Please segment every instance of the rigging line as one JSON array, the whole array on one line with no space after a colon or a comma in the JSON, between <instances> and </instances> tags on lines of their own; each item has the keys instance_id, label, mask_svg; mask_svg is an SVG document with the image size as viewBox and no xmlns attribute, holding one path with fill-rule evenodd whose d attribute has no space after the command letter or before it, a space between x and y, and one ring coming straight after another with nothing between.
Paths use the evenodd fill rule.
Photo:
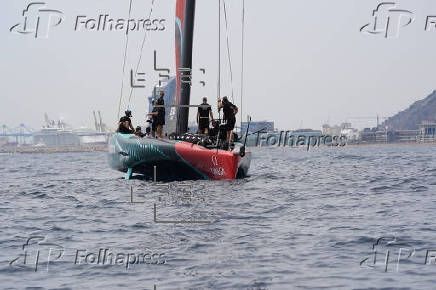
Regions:
<instances>
[{"instance_id":1,"label":"rigging line","mask_svg":"<svg viewBox=\"0 0 436 290\"><path fill-rule=\"evenodd\" d=\"M220 61L221 54L220 50L221 46L221 22L221 0L218 0L219 3L218 8L218 72L217 91L217 98L221 97L220 96L220 77L221 73L220 71L221 59ZM221 119L220 109L218 109L219 120L220 119Z\"/></svg>"},{"instance_id":2,"label":"rigging line","mask_svg":"<svg viewBox=\"0 0 436 290\"><path fill-rule=\"evenodd\" d=\"M139 56L137 64L135 71L136 75L138 72L138 71L140 64L142 60L142 54L145 43L147 36L147 30L145 30L144 35L142 42ZM153 9L154 1L156 0L152 0L152 1L149 14L148 19L150 19ZM133 91L133 89L131 86L130 93L128 103L130 107L130 103Z\"/></svg>"},{"instance_id":3,"label":"rigging line","mask_svg":"<svg viewBox=\"0 0 436 290\"><path fill-rule=\"evenodd\" d=\"M243 92L244 72L244 36L245 16L245 0L242 0L242 23L241 50L241 90L240 94L241 102L240 104L241 108L241 130L242 130L243 110Z\"/></svg>"},{"instance_id":4,"label":"rigging line","mask_svg":"<svg viewBox=\"0 0 436 290\"><path fill-rule=\"evenodd\" d=\"M218 97L220 97L220 81L221 59L220 61L221 55L220 49L221 47L221 8L221 0L218 0L219 3L218 8L218 84L217 89L218 93Z\"/></svg>"},{"instance_id":5,"label":"rigging line","mask_svg":"<svg viewBox=\"0 0 436 290\"><path fill-rule=\"evenodd\" d=\"M234 100L233 83L233 77L230 52L229 42L228 29L228 25L226 9L225 0L223 0L223 8L225 20L226 32L227 53L228 54L229 66L230 73L231 91L232 101L234 104Z\"/></svg>"},{"instance_id":6,"label":"rigging line","mask_svg":"<svg viewBox=\"0 0 436 290\"><path fill-rule=\"evenodd\" d=\"M118 119L120 116L121 103L123 94L124 82L125 68L127 55L127 51L129 39L128 34L129 30L127 28L126 33L126 39L124 55L123 61L122 74L121 87L120 92L119 105L117 117ZM130 19L131 13L132 4L132 0L130 0L129 9L129 18L127 19Z\"/></svg>"}]
</instances>

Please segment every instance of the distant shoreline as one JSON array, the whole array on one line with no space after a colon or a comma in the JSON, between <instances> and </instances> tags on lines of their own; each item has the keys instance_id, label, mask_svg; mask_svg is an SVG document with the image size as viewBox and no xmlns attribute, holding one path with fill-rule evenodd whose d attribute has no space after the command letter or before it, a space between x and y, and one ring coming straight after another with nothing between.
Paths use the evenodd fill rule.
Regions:
<instances>
[{"instance_id":1,"label":"distant shoreline","mask_svg":"<svg viewBox=\"0 0 436 290\"><path fill-rule=\"evenodd\" d=\"M402 146L406 145L419 146L424 146L428 145L432 146L436 146L436 142L395 142L391 143L373 143L347 144L347 146Z\"/></svg>"},{"instance_id":2,"label":"distant shoreline","mask_svg":"<svg viewBox=\"0 0 436 290\"><path fill-rule=\"evenodd\" d=\"M82 152L107 152L107 145L93 145L91 146L69 146L47 147L22 146L18 147L0 147L0 153L59 153ZM382 146L436 146L436 142L404 142L402 143L372 143L348 144L342 147L352 146L355 147ZM247 148L283 148L300 149L304 149L308 146L253 146ZM310 149L319 148L326 148L332 146L311 146Z\"/></svg>"},{"instance_id":3,"label":"distant shoreline","mask_svg":"<svg viewBox=\"0 0 436 290\"><path fill-rule=\"evenodd\" d=\"M100 152L107 151L107 144L103 145L99 145L77 146L65 146L49 147L21 146L0 147L0 153L58 153L81 152Z\"/></svg>"},{"instance_id":4,"label":"distant shoreline","mask_svg":"<svg viewBox=\"0 0 436 290\"><path fill-rule=\"evenodd\" d=\"M436 146L436 142L396 142L392 143L362 143L356 144L358 143L347 144L343 146L330 146L326 145L316 146L310 146L310 151L311 149L320 148L328 148L332 147L336 148L353 147L359 147L380 146L432 146ZM247 148L269 148L267 149L276 148L280 148L301 149L307 149L307 145L303 145L299 146L250 146Z\"/></svg>"}]
</instances>

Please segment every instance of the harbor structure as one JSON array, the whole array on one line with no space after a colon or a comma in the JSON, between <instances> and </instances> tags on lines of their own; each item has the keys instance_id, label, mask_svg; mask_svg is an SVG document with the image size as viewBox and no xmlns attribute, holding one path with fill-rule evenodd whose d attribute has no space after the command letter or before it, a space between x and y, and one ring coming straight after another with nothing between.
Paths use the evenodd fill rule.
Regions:
<instances>
[{"instance_id":1,"label":"harbor structure","mask_svg":"<svg viewBox=\"0 0 436 290\"><path fill-rule=\"evenodd\" d=\"M420 139L418 139L422 142L435 142L436 128L436 121L423 121L418 125L419 127Z\"/></svg>"},{"instance_id":2,"label":"harbor structure","mask_svg":"<svg viewBox=\"0 0 436 290\"><path fill-rule=\"evenodd\" d=\"M17 127L13 128L3 125L0 134L1 141L0 146L26 146L49 147L78 146L82 146L103 145L107 144L108 136L110 132L107 126L103 123L101 113L102 112L98 111L99 118L98 120L94 111L95 130L89 128L83 127L74 130L70 125L61 120L56 121L49 118L47 114L44 115L45 123L40 130L36 131L23 124Z\"/></svg>"},{"instance_id":3,"label":"harbor structure","mask_svg":"<svg viewBox=\"0 0 436 290\"><path fill-rule=\"evenodd\" d=\"M252 133L253 132L272 132L276 131L274 125L274 121L268 121L264 120L266 121L255 121L251 122L249 128L248 132ZM241 125L241 131L244 135L247 130L248 122L242 122Z\"/></svg>"}]
</instances>

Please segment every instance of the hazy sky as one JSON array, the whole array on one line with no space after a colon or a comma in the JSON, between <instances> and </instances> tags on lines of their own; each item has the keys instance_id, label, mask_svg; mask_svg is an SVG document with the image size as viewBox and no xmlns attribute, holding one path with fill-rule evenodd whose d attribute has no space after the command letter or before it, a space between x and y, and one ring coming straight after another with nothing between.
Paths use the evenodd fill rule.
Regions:
<instances>
[{"instance_id":1,"label":"hazy sky","mask_svg":"<svg viewBox=\"0 0 436 290\"><path fill-rule=\"evenodd\" d=\"M382 2L370 0L246 0L245 59L243 119L248 112L254 120L274 120L277 127L283 129L312 128L319 129L328 119L331 125L349 120L358 127L375 125L375 115L390 116L408 107L412 102L425 97L436 88L435 76L436 66L436 30L425 32L426 16L436 15L436 0L396 0L397 8L413 11L414 22L400 29L399 38L387 39L380 35L371 35L359 32L363 25L372 22L372 11ZM43 124L44 111L53 119L61 118L75 126L93 126L92 110L102 110L104 122L113 127L116 120L122 79L124 83L122 110L128 107L130 72L138 62L144 31L130 32L124 78L122 72L126 34L119 31L73 31L78 14L95 19L101 14L106 14L115 19L128 17L129 0L99 0L87 1L46 0L47 8L62 11L64 17L61 24L51 28L46 39L9 32L12 26L23 21L22 12L31 1L2 0L0 23L1 46L0 87L0 123L13 127L23 123L38 130ZM208 96L211 104L216 107L218 43L218 0L197 0L195 25L193 82L191 103L198 103L203 95ZM158 50L158 65L174 72L174 20L175 0L155 0L151 18L166 19L164 31L148 32L139 71L146 73L146 88L133 90L131 105L134 115L134 124L145 124L146 99L158 78L157 73L153 71L153 51ZM222 95L230 95L233 87L235 101L240 107L241 67L241 16L242 0L226 0L229 25L228 29L234 85L230 82L224 16L222 12L221 84ZM133 0L131 19L148 18L152 0ZM199 74L199 68L206 68L206 75ZM207 82L204 88L199 83L200 79ZM353 118L374 117L366 120Z\"/></svg>"}]
</instances>

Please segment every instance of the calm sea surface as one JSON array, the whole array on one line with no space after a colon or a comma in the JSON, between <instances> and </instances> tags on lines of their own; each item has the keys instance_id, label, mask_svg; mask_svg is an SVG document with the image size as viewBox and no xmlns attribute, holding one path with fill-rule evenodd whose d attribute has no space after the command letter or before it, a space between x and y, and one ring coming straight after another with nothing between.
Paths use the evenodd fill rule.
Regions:
<instances>
[{"instance_id":1,"label":"calm sea surface","mask_svg":"<svg viewBox=\"0 0 436 290\"><path fill-rule=\"evenodd\" d=\"M249 177L243 180L175 182L155 185L151 182L138 179L126 181L123 174L108 168L106 153L0 154L0 221L0 289L289 289L436 289L436 168L436 146L350 146L341 148L316 148L309 151L293 148L255 149Z\"/></svg>"}]
</instances>

